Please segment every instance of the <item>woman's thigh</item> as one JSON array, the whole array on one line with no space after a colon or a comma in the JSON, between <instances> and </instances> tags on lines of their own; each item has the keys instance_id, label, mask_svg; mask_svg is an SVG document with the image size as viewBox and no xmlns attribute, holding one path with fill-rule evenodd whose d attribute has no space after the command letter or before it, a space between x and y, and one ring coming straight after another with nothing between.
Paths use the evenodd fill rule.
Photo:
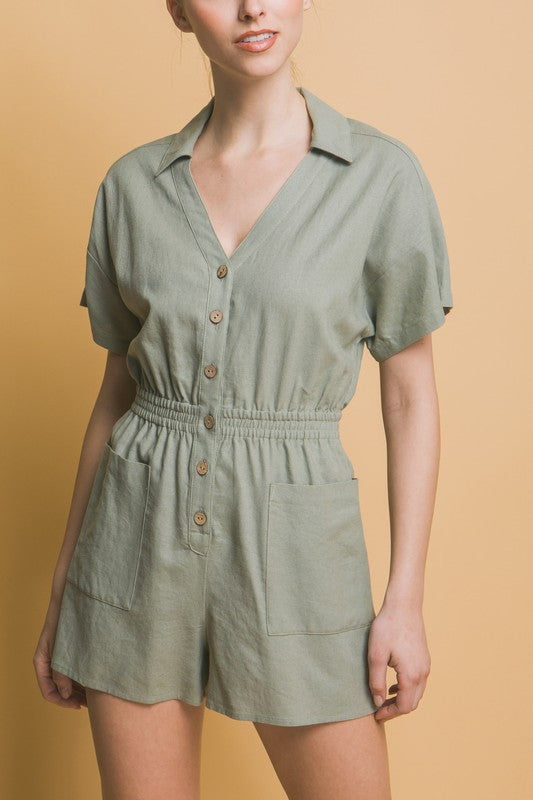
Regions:
<instances>
[{"instance_id":1,"label":"woman's thigh","mask_svg":"<svg viewBox=\"0 0 533 800\"><path fill-rule=\"evenodd\" d=\"M337 800L391 800L387 745L384 724L376 721L374 714L343 721L301 726L279 726L261 723L254 724L289 800L329 800L333 797Z\"/></svg>"},{"instance_id":2,"label":"woman's thigh","mask_svg":"<svg viewBox=\"0 0 533 800\"><path fill-rule=\"evenodd\" d=\"M202 725L205 705L195 706L175 699L153 704L144 704L128 701L106 693L87 688L86 692L89 717L101 781L103 800L173 800L200 800L200 765Z\"/></svg>"}]
</instances>

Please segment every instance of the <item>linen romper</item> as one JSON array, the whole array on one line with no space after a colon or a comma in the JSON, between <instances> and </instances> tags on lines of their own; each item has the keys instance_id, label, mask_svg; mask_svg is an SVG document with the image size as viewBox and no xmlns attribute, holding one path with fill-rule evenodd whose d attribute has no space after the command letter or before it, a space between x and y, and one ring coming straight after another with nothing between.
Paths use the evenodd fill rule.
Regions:
<instances>
[{"instance_id":1,"label":"linen romper","mask_svg":"<svg viewBox=\"0 0 533 800\"><path fill-rule=\"evenodd\" d=\"M98 187L87 251L85 284L79 305L87 306L94 342L124 356L138 391L130 408L116 421L102 454L68 572L53 651L52 667L82 684L135 702L152 703L178 697L234 718L283 725L299 725L355 718L376 712L368 684L367 643L375 613L359 499L359 480L338 435L341 412L354 395L365 344L378 363L442 325L452 305L447 247L433 191L416 156L406 145L366 123L347 117L300 85L313 126L311 147L230 257L223 251L189 169L193 147L213 109L214 97L178 132L137 147L113 162Z\"/></svg>"}]
</instances>

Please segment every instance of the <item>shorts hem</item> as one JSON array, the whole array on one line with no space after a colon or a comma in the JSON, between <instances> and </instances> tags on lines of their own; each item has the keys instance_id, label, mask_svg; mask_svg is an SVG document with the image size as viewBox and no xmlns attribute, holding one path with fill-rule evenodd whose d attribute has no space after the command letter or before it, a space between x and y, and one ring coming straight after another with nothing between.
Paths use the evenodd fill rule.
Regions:
<instances>
[{"instance_id":1,"label":"shorts hem","mask_svg":"<svg viewBox=\"0 0 533 800\"><path fill-rule=\"evenodd\" d=\"M206 698L205 707L234 719L255 722L259 722L277 725L288 726L299 726L347 720L372 715L378 710L378 706L371 710L361 708L348 712L326 716L320 714L310 717L296 719L264 714L260 713L241 711L221 705L216 702Z\"/></svg>"},{"instance_id":2,"label":"shorts hem","mask_svg":"<svg viewBox=\"0 0 533 800\"><path fill-rule=\"evenodd\" d=\"M173 699L177 699L197 707L203 704L203 697L199 700L190 698L189 696L175 692L164 693L160 695L136 696L121 686L112 682L106 683L86 677L75 669L61 664L52 659L52 668L57 671L71 678L84 687L93 689L104 692L128 701L146 704L152 704Z\"/></svg>"}]
</instances>

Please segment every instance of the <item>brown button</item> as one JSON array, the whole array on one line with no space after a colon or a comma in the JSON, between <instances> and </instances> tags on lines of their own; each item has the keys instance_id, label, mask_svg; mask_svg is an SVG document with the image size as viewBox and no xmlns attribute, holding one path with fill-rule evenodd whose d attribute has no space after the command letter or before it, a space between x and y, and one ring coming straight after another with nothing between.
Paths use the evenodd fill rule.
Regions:
<instances>
[{"instance_id":1,"label":"brown button","mask_svg":"<svg viewBox=\"0 0 533 800\"><path fill-rule=\"evenodd\" d=\"M204 417L204 424L206 428L210 429L214 427L215 421L213 416L209 414L205 416Z\"/></svg>"},{"instance_id":2,"label":"brown button","mask_svg":"<svg viewBox=\"0 0 533 800\"><path fill-rule=\"evenodd\" d=\"M201 475L205 475L208 471L208 464L206 460L202 459L197 463L196 468L197 472Z\"/></svg>"},{"instance_id":3,"label":"brown button","mask_svg":"<svg viewBox=\"0 0 533 800\"><path fill-rule=\"evenodd\" d=\"M213 364L209 364L204 367L204 373L208 378L212 378L216 375L217 371L217 367Z\"/></svg>"},{"instance_id":4,"label":"brown button","mask_svg":"<svg viewBox=\"0 0 533 800\"><path fill-rule=\"evenodd\" d=\"M207 518L204 512L199 511L194 514L194 520L198 525L202 525L206 523Z\"/></svg>"},{"instance_id":5,"label":"brown button","mask_svg":"<svg viewBox=\"0 0 533 800\"><path fill-rule=\"evenodd\" d=\"M210 312L209 317L212 322L216 324L220 322L222 319L222 313L219 309L215 309Z\"/></svg>"},{"instance_id":6,"label":"brown button","mask_svg":"<svg viewBox=\"0 0 533 800\"><path fill-rule=\"evenodd\" d=\"M223 278L227 275L228 270L227 266L224 264L218 267L217 271L217 275L219 278Z\"/></svg>"}]
</instances>

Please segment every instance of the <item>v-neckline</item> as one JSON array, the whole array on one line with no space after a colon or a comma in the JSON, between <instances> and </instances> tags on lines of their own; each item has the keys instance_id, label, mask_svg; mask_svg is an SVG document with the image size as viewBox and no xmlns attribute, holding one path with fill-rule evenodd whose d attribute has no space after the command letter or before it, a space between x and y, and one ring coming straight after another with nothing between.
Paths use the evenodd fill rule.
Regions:
<instances>
[{"instance_id":1,"label":"v-neckline","mask_svg":"<svg viewBox=\"0 0 533 800\"><path fill-rule=\"evenodd\" d=\"M206 206L191 172L191 158L187 159L187 166L190 180L196 193L197 198L203 209L204 213L211 228L214 236L224 256L227 261L233 261L241 248L250 237L255 233L255 229L259 227L262 219L269 211L270 207L275 205L278 197L282 192L293 176L299 172L301 167L309 155L310 151L309 149L295 167L261 212L244 237L234 249L231 254L227 254L214 227Z\"/></svg>"},{"instance_id":2,"label":"v-neckline","mask_svg":"<svg viewBox=\"0 0 533 800\"><path fill-rule=\"evenodd\" d=\"M214 258L237 268L245 259L286 215L288 208L283 208L293 188L294 205L306 189L309 183L317 174L320 162L316 161L317 156L313 148L315 130L313 117L302 87L296 87L304 98L309 115L313 123L310 147L291 172L257 218L244 237L231 254L226 253L215 230L205 204L194 179L190 168L191 160L190 156L174 165L172 170L182 168L179 177L174 172L174 181L184 209L198 244L208 262ZM208 121L210 113L198 134L197 139Z\"/></svg>"}]
</instances>

